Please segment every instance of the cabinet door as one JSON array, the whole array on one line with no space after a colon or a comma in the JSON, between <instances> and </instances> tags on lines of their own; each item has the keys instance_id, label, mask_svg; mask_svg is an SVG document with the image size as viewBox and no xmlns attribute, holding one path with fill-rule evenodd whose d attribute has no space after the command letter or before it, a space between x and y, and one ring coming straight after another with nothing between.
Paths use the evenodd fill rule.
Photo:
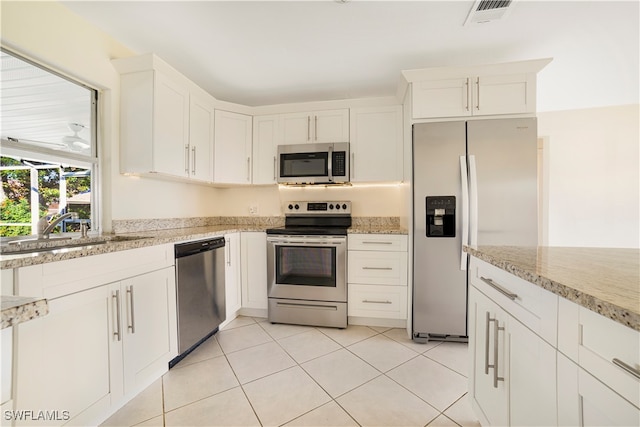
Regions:
<instances>
[{"instance_id":1,"label":"cabinet door","mask_svg":"<svg viewBox=\"0 0 640 427\"><path fill-rule=\"evenodd\" d=\"M349 142L349 109L341 109L339 110L334 110L318 111L313 113L311 126L313 126L312 132L314 143L347 142Z\"/></svg>"},{"instance_id":2,"label":"cabinet door","mask_svg":"<svg viewBox=\"0 0 640 427\"><path fill-rule=\"evenodd\" d=\"M312 117L310 112L302 112L300 113L290 113L281 115L282 135L282 144L298 144L312 142L312 123L311 125Z\"/></svg>"},{"instance_id":3,"label":"cabinet door","mask_svg":"<svg viewBox=\"0 0 640 427\"><path fill-rule=\"evenodd\" d=\"M352 108L350 114L350 139L351 159L350 170L352 182L369 182L402 181L403 177L403 132L402 111L401 106L392 106L390 107Z\"/></svg>"},{"instance_id":4,"label":"cabinet door","mask_svg":"<svg viewBox=\"0 0 640 427\"><path fill-rule=\"evenodd\" d=\"M412 112L413 118L463 117L472 115L471 83L469 77L460 78L417 82L412 83Z\"/></svg>"},{"instance_id":5,"label":"cabinet door","mask_svg":"<svg viewBox=\"0 0 640 427\"><path fill-rule=\"evenodd\" d=\"M118 360L120 347L113 335L109 284L60 298L49 300L49 315L17 326L18 336L16 358L16 389L15 402L17 410L58 410L60 420L47 420L46 425L62 424L66 422L64 411L78 424L91 425L107 410L112 399L117 399L122 393L118 386L118 381L112 383L111 378L121 376L123 372L114 372L110 364L111 355Z\"/></svg>"},{"instance_id":6,"label":"cabinet door","mask_svg":"<svg viewBox=\"0 0 640 427\"><path fill-rule=\"evenodd\" d=\"M214 182L232 184L251 184L251 156L252 122L251 116L237 113L215 110L215 143L214 166Z\"/></svg>"},{"instance_id":7,"label":"cabinet door","mask_svg":"<svg viewBox=\"0 0 640 427\"><path fill-rule=\"evenodd\" d=\"M213 178L213 160L214 138L214 108L210 98L191 94L190 100L189 119L189 169L188 173L191 178L207 182L211 182Z\"/></svg>"},{"instance_id":8,"label":"cabinet door","mask_svg":"<svg viewBox=\"0 0 640 427\"><path fill-rule=\"evenodd\" d=\"M536 426L546 426L557 425L556 406L556 350L519 322L510 317L508 330L509 356L509 403L510 425L517 426L525 425Z\"/></svg>"},{"instance_id":9,"label":"cabinet door","mask_svg":"<svg viewBox=\"0 0 640 427\"><path fill-rule=\"evenodd\" d=\"M470 289L469 297L470 339L469 344L473 362L470 379L470 392L474 405L480 409L480 415L491 425L508 425L508 408L507 367L509 363L507 358L505 332L507 327L506 323L508 316L494 303L472 286Z\"/></svg>"},{"instance_id":10,"label":"cabinet door","mask_svg":"<svg viewBox=\"0 0 640 427\"><path fill-rule=\"evenodd\" d=\"M226 319L229 321L236 317L238 310L242 307L241 276L241 270L240 259L241 255L240 242L240 233L225 234L225 285Z\"/></svg>"},{"instance_id":11,"label":"cabinet door","mask_svg":"<svg viewBox=\"0 0 640 427\"><path fill-rule=\"evenodd\" d=\"M267 264L266 266L267 252L266 233L262 232L243 232L241 235L241 260L242 266L241 270L242 292L242 304L243 308L257 309L266 310L268 307L267 290Z\"/></svg>"},{"instance_id":12,"label":"cabinet door","mask_svg":"<svg viewBox=\"0 0 640 427\"><path fill-rule=\"evenodd\" d=\"M177 331L175 317L175 268L166 268L125 280L120 284L121 326L124 344L124 369L125 393L129 394L148 384L152 380L158 378L159 374L167 370L167 363L177 354L176 337Z\"/></svg>"},{"instance_id":13,"label":"cabinet door","mask_svg":"<svg viewBox=\"0 0 640 427\"><path fill-rule=\"evenodd\" d=\"M153 167L155 172L164 173L175 176L187 177L189 168L188 160L189 114L189 94L188 89L155 71L154 89L153 140Z\"/></svg>"},{"instance_id":14,"label":"cabinet door","mask_svg":"<svg viewBox=\"0 0 640 427\"><path fill-rule=\"evenodd\" d=\"M253 116L253 147L252 151L253 159L253 184L272 184L276 183L277 175L277 147L280 136L280 119L278 115L270 115L266 116Z\"/></svg>"},{"instance_id":15,"label":"cabinet door","mask_svg":"<svg viewBox=\"0 0 640 427\"><path fill-rule=\"evenodd\" d=\"M535 112L535 88L533 82L535 77L529 78L528 74L516 74L510 75L486 76L474 77L473 86L473 116L488 115L515 114L521 113Z\"/></svg>"}]
</instances>

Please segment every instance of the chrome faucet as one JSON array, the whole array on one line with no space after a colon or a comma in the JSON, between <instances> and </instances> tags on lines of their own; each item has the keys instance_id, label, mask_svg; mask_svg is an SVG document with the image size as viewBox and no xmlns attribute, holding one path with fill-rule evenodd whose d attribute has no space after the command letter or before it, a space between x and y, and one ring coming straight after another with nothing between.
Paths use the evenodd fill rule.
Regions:
<instances>
[{"instance_id":1,"label":"chrome faucet","mask_svg":"<svg viewBox=\"0 0 640 427\"><path fill-rule=\"evenodd\" d=\"M50 234L57 225L64 220L69 218L74 219L78 219L79 217L77 212L69 212L62 215L58 218L54 220L50 223L46 220L46 216L42 218L38 223L38 238L49 239Z\"/></svg>"}]
</instances>

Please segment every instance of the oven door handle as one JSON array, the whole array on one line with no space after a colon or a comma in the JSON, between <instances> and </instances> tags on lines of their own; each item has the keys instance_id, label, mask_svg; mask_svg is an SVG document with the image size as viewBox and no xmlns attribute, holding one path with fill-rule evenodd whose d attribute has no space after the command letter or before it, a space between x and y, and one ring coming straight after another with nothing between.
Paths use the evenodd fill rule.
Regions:
<instances>
[{"instance_id":1,"label":"oven door handle","mask_svg":"<svg viewBox=\"0 0 640 427\"><path fill-rule=\"evenodd\" d=\"M331 246L338 246L344 244L344 242L328 241L302 241L287 240L283 241L272 241L273 243L280 244L290 244L304 246L316 246L320 245Z\"/></svg>"}]
</instances>

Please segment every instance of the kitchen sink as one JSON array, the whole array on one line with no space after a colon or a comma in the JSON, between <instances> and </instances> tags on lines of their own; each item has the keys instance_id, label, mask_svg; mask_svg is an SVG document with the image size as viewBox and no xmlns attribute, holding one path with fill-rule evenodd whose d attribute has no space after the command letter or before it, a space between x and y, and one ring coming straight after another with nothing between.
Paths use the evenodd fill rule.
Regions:
<instances>
[{"instance_id":1,"label":"kitchen sink","mask_svg":"<svg viewBox=\"0 0 640 427\"><path fill-rule=\"evenodd\" d=\"M0 252L4 255L14 255L45 252L51 252L66 249L79 249L85 247L146 239L150 237L132 236L104 236L90 237L52 236L48 239L41 239L33 237L18 239L13 239L0 244Z\"/></svg>"}]
</instances>

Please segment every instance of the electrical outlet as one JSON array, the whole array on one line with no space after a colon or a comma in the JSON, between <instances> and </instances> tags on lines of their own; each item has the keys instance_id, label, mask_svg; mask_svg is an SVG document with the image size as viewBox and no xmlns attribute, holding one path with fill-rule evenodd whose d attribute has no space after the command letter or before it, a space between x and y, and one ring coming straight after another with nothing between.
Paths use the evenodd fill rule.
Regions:
<instances>
[{"instance_id":1,"label":"electrical outlet","mask_svg":"<svg viewBox=\"0 0 640 427\"><path fill-rule=\"evenodd\" d=\"M250 206L249 209L249 214L252 215L257 215L258 213L258 207L256 206Z\"/></svg>"}]
</instances>

